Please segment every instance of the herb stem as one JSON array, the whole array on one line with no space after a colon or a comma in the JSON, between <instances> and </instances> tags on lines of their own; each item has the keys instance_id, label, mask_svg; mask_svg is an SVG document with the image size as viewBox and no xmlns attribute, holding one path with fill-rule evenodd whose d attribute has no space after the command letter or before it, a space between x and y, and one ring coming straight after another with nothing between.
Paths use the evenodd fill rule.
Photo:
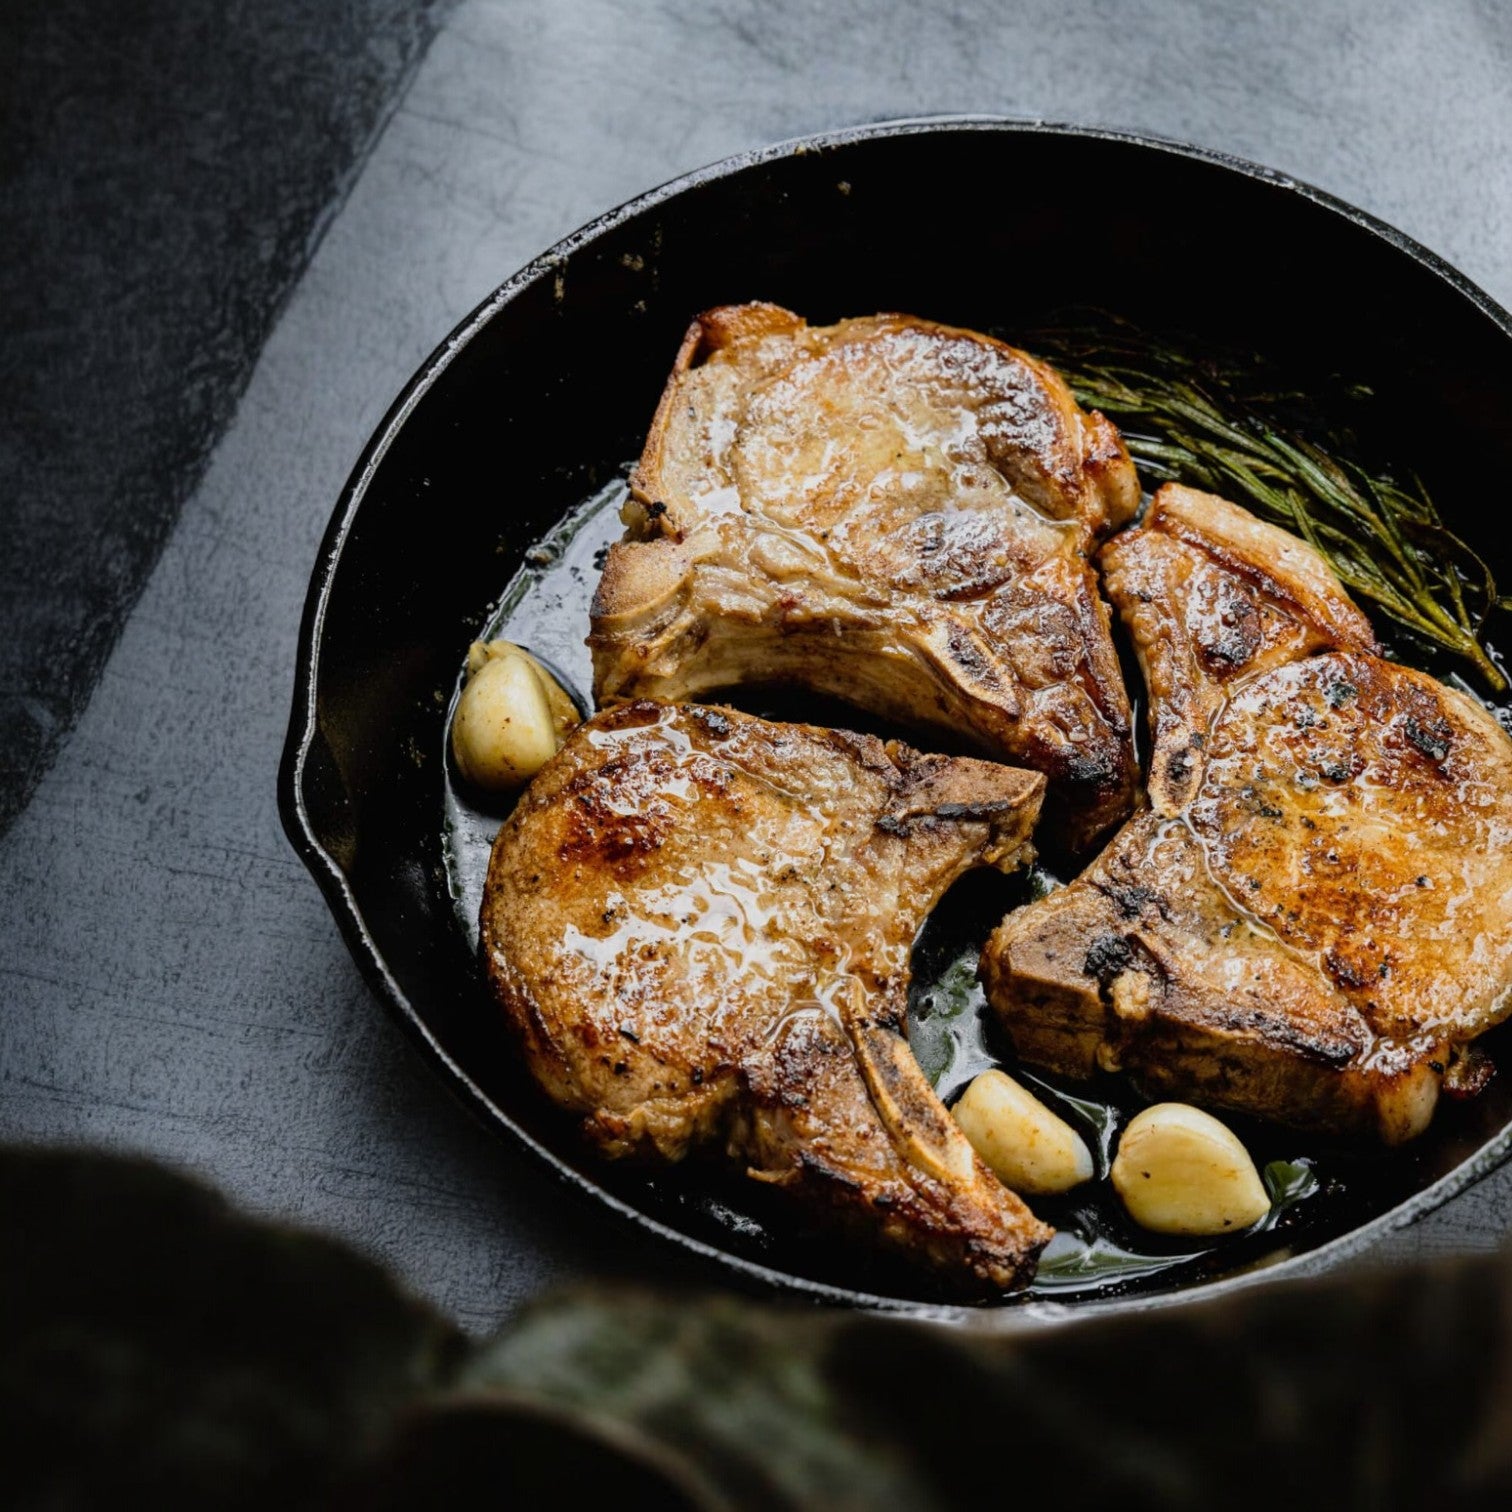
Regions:
<instances>
[{"instance_id":1,"label":"herb stem","mask_svg":"<svg viewBox=\"0 0 1512 1512\"><path fill-rule=\"evenodd\" d=\"M1177 480L1235 497L1261 516L1302 536L1326 559L1344 585L1411 633L1472 664L1490 689L1503 692L1508 683L1483 644L1486 622L1496 610L1511 608L1484 559L1445 525L1419 479L1406 485L1378 476L1272 421L1265 399L1239 396L1254 387L1254 376L1235 364L1204 363L1139 342L1126 325L1118 336L1075 330L1046 333L1038 346L1059 369L1082 404L1105 411L1122 429L1131 454L1142 470L1160 480Z\"/></svg>"}]
</instances>

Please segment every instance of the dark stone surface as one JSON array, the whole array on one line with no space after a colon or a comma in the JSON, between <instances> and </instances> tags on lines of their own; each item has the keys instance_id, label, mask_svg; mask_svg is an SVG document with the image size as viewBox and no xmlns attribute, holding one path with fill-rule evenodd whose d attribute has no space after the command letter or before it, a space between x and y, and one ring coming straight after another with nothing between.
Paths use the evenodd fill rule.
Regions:
<instances>
[{"instance_id":1,"label":"dark stone surface","mask_svg":"<svg viewBox=\"0 0 1512 1512\"><path fill-rule=\"evenodd\" d=\"M1095 121L1183 137L1260 159L1365 205L1427 242L1506 303L1512 292L1512 16L1489 1L1233 4L1152 0L913 0L862 6L815 0L466 0L452 13L265 345L232 423L183 513L71 739L0 847L0 1135L144 1149L212 1177L247 1205L342 1232L472 1327L486 1326L551 1280L580 1273L666 1275L665 1252L566 1198L523 1157L489 1139L451 1104L366 992L314 888L279 833L272 784L288 710L297 620L317 541L348 468L402 381L461 315L523 261L598 211L701 161L801 131L888 115L977 110ZM1504 1172L1395 1241L1400 1250L1491 1246L1512 1215L1512 1173ZM28 449L69 451L138 401L82 387L59 432L19 425ZM984 184L982 206L938 205L926 184L902 184L899 213L938 216L942 235L969 235L971 215L1012 213L1012 184ZM140 385L173 391L183 374L152 362L133 370ZM167 419L146 423L151 445L184 455ZM207 297L192 266L169 285L184 302Z\"/></svg>"},{"instance_id":2,"label":"dark stone surface","mask_svg":"<svg viewBox=\"0 0 1512 1512\"><path fill-rule=\"evenodd\" d=\"M12 0L0 22L0 490L6 516L0 546L0 832L14 818L88 694L176 516L231 414L271 325L450 0L355 0L337 7L290 0L201 0L183 5L124 0Z\"/></svg>"}]
</instances>

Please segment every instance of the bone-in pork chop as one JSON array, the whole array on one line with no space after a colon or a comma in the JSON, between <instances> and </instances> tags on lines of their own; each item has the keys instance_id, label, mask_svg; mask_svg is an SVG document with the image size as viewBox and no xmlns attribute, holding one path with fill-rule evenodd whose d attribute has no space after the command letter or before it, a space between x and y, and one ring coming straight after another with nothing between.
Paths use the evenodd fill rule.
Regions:
<instances>
[{"instance_id":1,"label":"bone-in pork chop","mask_svg":"<svg viewBox=\"0 0 1512 1512\"><path fill-rule=\"evenodd\" d=\"M1123 1068L1154 1095L1180 1097L1332 1132L1370 1132L1397 1143L1427 1127L1446 1070L1469 1043L1508 1012L1512 970L1512 742L1481 705L1425 675L1380 658L1368 625L1312 548L1219 499L1167 484L1143 524L1103 549L1105 584L1135 642L1149 689L1154 738L1148 811L1136 815L1072 885L1011 915L990 940L982 964L989 997L1026 1061L1073 1076Z\"/></svg>"},{"instance_id":2,"label":"bone-in pork chop","mask_svg":"<svg viewBox=\"0 0 1512 1512\"><path fill-rule=\"evenodd\" d=\"M1135 784L1128 703L1088 554L1100 534L1131 517L1141 498L1134 470L1118 433L1101 415L1085 413L1048 366L989 337L891 314L814 327L777 306L755 304L715 309L694 322L679 354L630 487L629 538L611 549L592 611L595 692L601 705L642 695L675 701L753 681L797 685L917 727L937 727L1049 776L1055 828L1078 847L1129 811Z\"/></svg>"},{"instance_id":3,"label":"bone-in pork chop","mask_svg":"<svg viewBox=\"0 0 1512 1512\"><path fill-rule=\"evenodd\" d=\"M1004 1289L1027 1279L1050 1232L981 1163L929 1085L905 1041L910 947L924 917L956 876L978 864L1011 870L1025 860L1044 785L1041 776L987 762L922 755L900 744L709 708L640 702L593 716L539 775L495 840L482 910L483 959L537 1081L605 1153L674 1161L699 1147L722 1154L816 1213L936 1267L969 1290Z\"/></svg>"}]
</instances>

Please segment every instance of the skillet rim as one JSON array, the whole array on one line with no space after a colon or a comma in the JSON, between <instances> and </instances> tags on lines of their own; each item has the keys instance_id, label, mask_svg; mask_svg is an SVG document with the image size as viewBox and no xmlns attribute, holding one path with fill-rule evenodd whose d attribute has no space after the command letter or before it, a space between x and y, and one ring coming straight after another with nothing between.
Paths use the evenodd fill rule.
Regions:
<instances>
[{"instance_id":1,"label":"skillet rim","mask_svg":"<svg viewBox=\"0 0 1512 1512\"><path fill-rule=\"evenodd\" d=\"M664 182L591 220L519 269L473 309L419 366L376 427L348 478L321 540L302 614L296 656L293 706L277 777L278 808L287 838L315 880L367 985L392 1013L449 1091L480 1121L535 1155L564 1184L660 1239L771 1291L811 1302L1006 1331L1052 1322L1153 1310L1213 1300L1262 1283L1319 1275L1435 1210L1477 1183L1512 1157L1512 1121L1438 1180L1373 1218L1313 1249L1222 1277L1155 1294L976 1306L926 1302L859 1291L798 1276L722 1249L638 1209L559 1157L493 1101L442 1044L394 977L339 865L317 836L303 788L314 741L321 644L326 612L346 542L371 482L410 415L467 343L526 288L555 274L574 253L626 222L704 184L777 160L882 139L964 131L1110 142L1202 163L1300 196L1398 251L1444 283L1512 341L1512 315L1445 259L1380 218L1300 179L1230 153L1118 128L987 114L945 114L884 120L800 136L726 157Z\"/></svg>"}]
</instances>

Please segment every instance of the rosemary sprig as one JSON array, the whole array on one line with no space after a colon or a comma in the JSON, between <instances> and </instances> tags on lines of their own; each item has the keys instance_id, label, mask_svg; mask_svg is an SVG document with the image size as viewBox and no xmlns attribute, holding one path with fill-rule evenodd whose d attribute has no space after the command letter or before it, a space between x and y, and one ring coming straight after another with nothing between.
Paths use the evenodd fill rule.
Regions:
<instances>
[{"instance_id":1,"label":"rosemary sprig","mask_svg":"<svg viewBox=\"0 0 1512 1512\"><path fill-rule=\"evenodd\" d=\"M1144 472L1161 481L1176 480L1225 495L1308 540L1324 556L1345 586L1414 634L1471 663L1493 691L1505 691L1508 681L1485 649L1485 625L1494 610L1510 608L1485 560L1444 524L1419 479L1407 486L1377 475L1286 428L1272 417L1279 404L1302 396L1255 393L1255 375L1234 364L1201 361L1145 343L1123 325L1117 333L1076 329L1043 333L1036 346L1057 366L1083 404L1106 412L1120 426L1131 453Z\"/></svg>"}]
</instances>

